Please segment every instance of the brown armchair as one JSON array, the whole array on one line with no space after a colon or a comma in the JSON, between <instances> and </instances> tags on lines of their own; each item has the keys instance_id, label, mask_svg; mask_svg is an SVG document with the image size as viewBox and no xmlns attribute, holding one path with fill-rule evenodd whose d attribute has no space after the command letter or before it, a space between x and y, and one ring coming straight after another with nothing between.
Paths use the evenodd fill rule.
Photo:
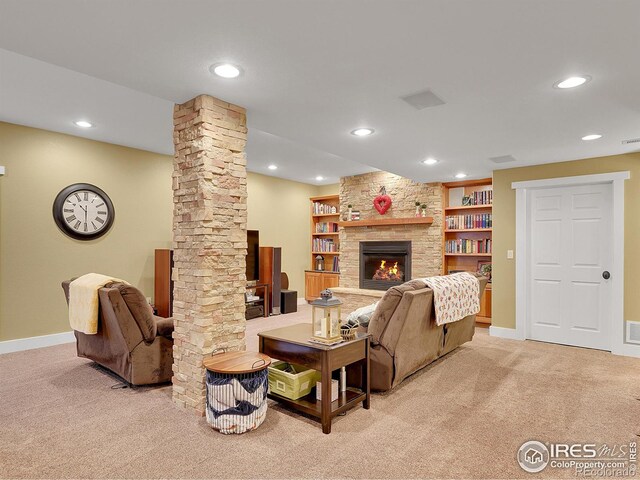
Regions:
<instances>
[{"instance_id":1,"label":"brown armchair","mask_svg":"<svg viewBox=\"0 0 640 480\"><path fill-rule=\"evenodd\" d=\"M77 355L92 360L115 373L131 385L144 385L171 382L173 358L172 352L173 346L172 334L173 330L173 319L154 316L143 294L135 287L114 281L99 289L99 299L100 303L97 335L89 335L74 331L77 342ZM72 279L61 283L67 300L69 302L69 285Z\"/></svg>"}]
</instances>

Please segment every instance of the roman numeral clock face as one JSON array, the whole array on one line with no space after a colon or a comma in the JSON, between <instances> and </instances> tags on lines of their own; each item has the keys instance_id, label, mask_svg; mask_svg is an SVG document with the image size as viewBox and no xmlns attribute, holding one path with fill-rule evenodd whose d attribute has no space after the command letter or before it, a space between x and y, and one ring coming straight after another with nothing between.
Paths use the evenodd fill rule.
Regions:
<instances>
[{"instance_id":1,"label":"roman numeral clock face","mask_svg":"<svg viewBox=\"0 0 640 480\"><path fill-rule=\"evenodd\" d=\"M90 184L76 184L68 187L59 193L54 202L53 213L56 224L66 234L76 239L85 240L95 239L107 232L113 223L114 215L114 209L111 201L104 191Z\"/></svg>"}]
</instances>

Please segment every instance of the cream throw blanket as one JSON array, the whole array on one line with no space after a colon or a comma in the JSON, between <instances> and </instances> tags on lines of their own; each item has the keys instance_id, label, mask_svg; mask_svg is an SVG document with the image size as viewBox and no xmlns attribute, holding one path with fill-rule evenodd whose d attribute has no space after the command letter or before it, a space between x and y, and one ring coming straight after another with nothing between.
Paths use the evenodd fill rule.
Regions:
<instances>
[{"instance_id":1,"label":"cream throw blanket","mask_svg":"<svg viewBox=\"0 0 640 480\"><path fill-rule=\"evenodd\" d=\"M427 284L434 292L435 319L438 326L448 323L458 321L469 315L477 314L480 310L480 306L479 293L480 289L478 279L473 275L467 272L463 272L444 276L429 277L419 279Z\"/></svg>"},{"instance_id":2,"label":"cream throw blanket","mask_svg":"<svg viewBox=\"0 0 640 480\"><path fill-rule=\"evenodd\" d=\"M116 278L94 273L89 273L78 278L70 283L69 296L69 321L72 329L86 334L96 334L98 330L98 323L99 301L98 292L99 288L104 287L107 283L116 282L128 283L122 280Z\"/></svg>"}]
</instances>

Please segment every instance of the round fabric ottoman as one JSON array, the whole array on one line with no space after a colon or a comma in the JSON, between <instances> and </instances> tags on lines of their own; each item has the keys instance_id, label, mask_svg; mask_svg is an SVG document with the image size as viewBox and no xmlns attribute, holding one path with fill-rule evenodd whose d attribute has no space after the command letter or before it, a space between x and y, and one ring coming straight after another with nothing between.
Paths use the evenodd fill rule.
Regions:
<instances>
[{"instance_id":1,"label":"round fabric ottoman","mask_svg":"<svg viewBox=\"0 0 640 480\"><path fill-rule=\"evenodd\" d=\"M203 366L207 369L206 378L207 397L206 408L206 418L209 425L224 434L240 434L257 428L265 419L267 408L268 372L267 367L271 364L271 359L265 355L253 352L230 352L215 355L203 361Z\"/></svg>"}]
</instances>

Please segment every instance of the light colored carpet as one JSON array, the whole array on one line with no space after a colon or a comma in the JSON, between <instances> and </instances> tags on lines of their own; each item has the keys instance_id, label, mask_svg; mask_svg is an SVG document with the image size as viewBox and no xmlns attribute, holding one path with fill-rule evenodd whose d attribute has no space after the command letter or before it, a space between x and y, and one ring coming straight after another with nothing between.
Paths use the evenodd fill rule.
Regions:
<instances>
[{"instance_id":1,"label":"light colored carpet","mask_svg":"<svg viewBox=\"0 0 640 480\"><path fill-rule=\"evenodd\" d=\"M623 443L640 434L640 361L597 351L532 342L519 342L489 337L485 329L479 329L474 340L418 373L388 395L374 395L369 412L359 407L334 421L332 434L323 436L318 423L272 403L265 422L258 430L239 436L224 436L210 429L203 418L195 418L172 405L170 387L111 390L117 381L87 360L76 358L73 344L0 356L0 477L11 478L507 478L570 477L572 472L547 469L539 475L525 474L516 463L516 451L525 440ZM248 349L257 348L257 331L309 319L310 309L304 306L299 313L248 322Z\"/></svg>"}]
</instances>

